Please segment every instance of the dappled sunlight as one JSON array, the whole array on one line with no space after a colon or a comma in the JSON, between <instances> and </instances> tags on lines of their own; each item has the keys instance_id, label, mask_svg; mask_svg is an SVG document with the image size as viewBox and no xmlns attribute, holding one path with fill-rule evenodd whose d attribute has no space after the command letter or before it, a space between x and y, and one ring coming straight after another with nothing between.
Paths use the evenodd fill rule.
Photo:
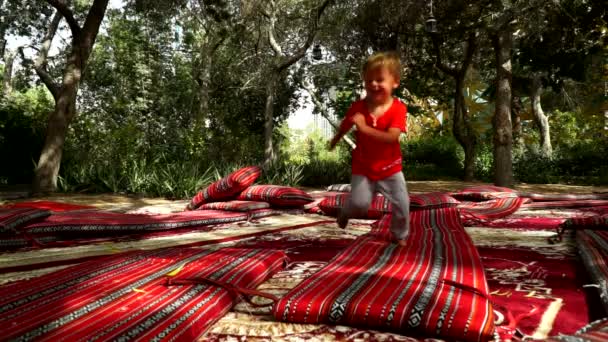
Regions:
<instances>
[{"instance_id":1,"label":"dappled sunlight","mask_svg":"<svg viewBox=\"0 0 608 342\"><path fill-rule=\"evenodd\" d=\"M107 257L80 264L42 277L42 281L34 281L10 284L0 289L2 295L4 329L0 328L3 336L11 338L23 337L30 338L42 337L50 339L99 338L111 339L136 334L145 336L149 331L158 336L186 334L190 340L199 336L234 304L237 294L232 289L253 288L284 267L286 261L285 254L279 251L233 248L220 249L215 246L207 248L170 248L121 254ZM163 323L176 325L168 330ZM106 324L110 317L113 324Z\"/></svg>"},{"instance_id":2,"label":"dappled sunlight","mask_svg":"<svg viewBox=\"0 0 608 342\"><path fill-rule=\"evenodd\" d=\"M515 186L515 189L523 191L531 192L546 193L585 194L592 193L608 193L608 186L580 186L576 185L554 184L519 184Z\"/></svg>"},{"instance_id":3,"label":"dappled sunlight","mask_svg":"<svg viewBox=\"0 0 608 342\"><path fill-rule=\"evenodd\" d=\"M6 201L1 204L6 204L30 201L54 201L94 206L102 210L111 210L113 211L122 210L126 211L139 209L151 206L167 208L171 208L171 212L182 211L188 202L184 200L180 201L173 201L162 198L148 198L114 194L55 194L41 197L19 199L11 201ZM176 209L181 205L180 210Z\"/></svg>"},{"instance_id":4,"label":"dappled sunlight","mask_svg":"<svg viewBox=\"0 0 608 342\"><path fill-rule=\"evenodd\" d=\"M156 236L152 235L144 238L119 239L115 241L108 240L103 242L84 245L75 245L68 247L55 247L26 250L0 254L0 269L7 271L39 268L49 264L57 265L82 261L83 259L137 250L150 250L167 247L192 245L201 246L205 245L224 246L232 245L239 240L269 233L278 230L284 230L295 229L301 226L314 225L320 222L327 222L327 218L296 215L283 214L276 216L272 216L250 222L246 221L228 224L215 225L208 227L203 226L201 230L194 229L174 234L160 234Z\"/></svg>"},{"instance_id":5,"label":"dappled sunlight","mask_svg":"<svg viewBox=\"0 0 608 342\"><path fill-rule=\"evenodd\" d=\"M527 184L519 183L514 186L514 190L537 193L555 193L578 194L600 192L608 192L608 186L583 186L559 184ZM491 183L475 182L447 181L408 181L407 183L409 192L422 192L445 191L456 191L470 186L491 185Z\"/></svg>"},{"instance_id":6,"label":"dappled sunlight","mask_svg":"<svg viewBox=\"0 0 608 342\"><path fill-rule=\"evenodd\" d=\"M550 194L554 193L571 194L580 194L603 193L608 192L608 186L587 186L559 184L531 184L519 183L514 186L515 190L534 193L545 193ZM407 180L407 173L406 178L409 193L442 192L451 192L460 190L468 187L484 185L492 185L492 183L455 181L417 181ZM312 192L313 195L323 195L324 189L309 187L300 187L303 189Z\"/></svg>"}]
</instances>

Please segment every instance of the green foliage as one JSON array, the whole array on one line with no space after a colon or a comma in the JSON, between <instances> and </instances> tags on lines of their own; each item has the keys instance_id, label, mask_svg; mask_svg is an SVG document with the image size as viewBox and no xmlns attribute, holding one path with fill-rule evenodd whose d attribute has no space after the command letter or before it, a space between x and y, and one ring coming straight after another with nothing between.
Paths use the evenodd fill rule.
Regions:
<instances>
[{"instance_id":1,"label":"green foliage","mask_svg":"<svg viewBox=\"0 0 608 342\"><path fill-rule=\"evenodd\" d=\"M349 149L345 143L342 143L337 146L335 150L331 151L328 148L329 142L318 129L308 130L308 133L302 132L297 132L297 135L288 133L284 135L285 139L282 148L284 154L288 161L299 164L305 164L310 163L316 160L327 161L335 161L339 160L341 155L345 153Z\"/></svg>"},{"instance_id":2,"label":"green foliage","mask_svg":"<svg viewBox=\"0 0 608 342\"><path fill-rule=\"evenodd\" d=\"M529 151L514 160L514 172L518 181L529 183L537 183L546 184L551 183L574 184L597 185L604 185L608 184L608 161L606 157L608 154L608 140L601 139L594 142L582 142L569 146L565 146L555 149L553 158L548 158L535 151Z\"/></svg>"},{"instance_id":3,"label":"green foliage","mask_svg":"<svg viewBox=\"0 0 608 342\"><path fill-rule=\"evenodd\" d=\"M575 184L604 185L608 184L608 159L604 156L608 155L608 141L605 137L598 139L582 139L578 142L567 139L570 143L556 145L553 158L543 157L538 147L538 142L525 145L521 150L514 151L514 175L517 181L528 183L552 183ZM427 180L460 179L463 165L463 152L459 145L450 137L428 137L409 142L406 147L405 158L403 168L408 180ZM475 179L491 183L493 179L493 148L491 144L483 143L477 146ZM560 127L555 130L562 129L568 131L568 127Z\"/></svg>"},{"instance_id":4,"label":"green foliage","mask_svg":"<svg viewBox=\"0 0 608 342\"><path fill-rule=\"evenodd\" d=\"M294 186L299 185L302 180L303 176L303 166L298 164L288 163L282 161L278 161L273 164L269 169L265 170L263 174L258 183L263 184L273 184L290 186Z\"/></svg>"},{"instance_id":5,"label":"green foliage","mask_svg":"<svg viewBox=\"0 0 608 342\"><path fill-rule=\"evenodd\" d=\"M185 199L197 190L240 166L255 164L263 158L265 91L269 65L276 61L264 35L266 20L255 3L247 4L224 0L186 4L183 0L159 1L128 1L123 8L109 10L89 61L78 96L78 113L70 126L59 180L63 191L120 192ZM360 64L371 51L397 49L403 58L404 72L398 95L408 99L411 118L425 116L430 107L448 108L453 94L453 80L439 71L419 14L428 7L421 2L366 1L334 2L321 20L315 42L321 44L326 60L314 63L308 54L282 75L274 99L275 140L279 146L279 160L259 181L277 184L318 186L348 182L350 175L350 149L342 142L334 152L326 151L327 140L318 131L293 133L281 125L297 105L299 85L305 71L311 78L321 102L341 118L361 89ZM559 93L546 87L542 103L549 115L555 158L546 160L537 156L538 130L526 119L523 126L524 147L513 152L516 177L525 182L608 182L604 164L606 148L602 137L605 72L605 57L598 49L605 40L600 2L561 1L541 5L539 15L533 18L516 17L518 32L513 58L515 73L542 72L555 84L564 85ZM29 182L42 144L48 112L53 109L53 101L31 68L22 65L13 76L14 95L0 101L0 157L11 165L0 170L0 183ZM459 179L462 175L463 152L452 136L437 136L438 132L420 128L420 137L409 141L404 148L404 169L409 180ZM434 4L443 39L443 62L450 66L463 59L463 42L471 26L482 27L502 14L492 7L460 0ZM479 132L487 133L493 104L478 101L479 88L494 81L491 46L480 28L478 57L467 82L467 107ZM54 11L48 4L8 0L0 10L8 20L7 32L29 36L32 46L37 46ZM276 23L277 37L286 53L293 52L305 38L308 15L303 15L314 1L280 3L280 18ZM475 175L480 180L492 181L492 133L479 135ZM58 82L68 44L62 44L45 65L50 75ZM92 1L81 0L71 3L77 20L82 21ZM200 101L208 95L207 112L201 113ZM203 69L211 72L205 83L200 78ZM577 81L560 80L556 76L573 78Z\"/></svg>"},{"instance_id":6,"label":"green foliage","mask_svg":"<svg viewBox=\"0 0 608 342\"><path fill-rule=\"evenodd\" d=\"M475 169L475 178L482 181L491 182L493 181L493 146L488 143L484 143L477 146L476 154Z\"/></svg>"},{"instance_id":7,"label":"green foliage","mask_svg":"<svg viewBox=\"0 0 608 342\"><path fill-rule=\"evenodd\" d=\"M349 161L350 153L350 148L343 142L337 145L333 151L328 150L328 141L318 129L309 128L307 133L302 131L295 132L290 132L289 128L286 125L280 128L284 137L281 149L283 156L284 163L288 163L300 170L300 177L296 184L300 184L308 186L323 186L338 183L350 182L350 165Z\"/></svg>"},{"instance_id":8,"label":"green foliage","mask_svg":"<svg viewBox=\"0 0 608 342\"><path fill-rule=\"evenodd\" d=\"M39 157L44 139L46 117L53 108L53 101L48 92L42 87L35 87L23 93L15 92L7 98L0 101L0 159L10 166L0 168L0 178L4 179L4 183L30 183L33 176L34 163Z\"/></svg>"},{"instance_id":9,"label":"green foliage","mask_svg":"<svg viewBox=\"0 0 608 342\"><path fill-rule=\"evenodd\" d=\"M179 161L175 160L169 160L166 155L162 154L153 159L137 158L121 158L115 161L116 165L105 165L101 163L78 163L68 164L62 170L59 185L61 191L70 192L101 192L124 193L142 195L153 197L182 198L189 198L202 188L243 166L242 164L231 164L209 163L205 161L188 159Z\"/></svg>"},{"instance_id":10,"label":"green foliage","mask_svg":"<svg viewBox=\"0 0 608 342\"><path fill-rule=\"evenodd\" d=\"M88 163L68 164L63 168L59 183L60 190L66 192L105 192L135 194L156 197L179 198L184 199L193 196L197 191L213 182L246 165L239 163L211 163L200 160L169 161L167 156L162 155L152 160L143 159L121 158L115 161L116 165L105 165L101 163ZM295 186L302 184L305 177L310 177L308 168L310 164L301 165L279 161L263 172L257 183ZM334 165L330 162L323 165L318 165L318 174L337 174L327 166ZM334 178L332 182L345 181L344 177L340 179ZM343 169L349 174L347 165L342 165Z\"/></svg>"},{"instance_id":11,"label":"green foliage","mask_svg":"<svg viewBox=\"0 0 608 342\"><path fill-rule=\"evenodd\" d=\"M303 185L314 187L321 187L333 184L346 183L350 183L351 165L347 158L344 158L340 160L325 160L319 159L313 160L305 164L304 165L302 184Z\"/></svg>"},{"instance_id":12,"label":"green foliage","mask_svg":"<svg viewBox=\"0 0 608 342\"><path fill-rule=\"evenodd\" d=\"M587 144L591 144L603 135L603 118L599 115L593 117L587 116L579 111L570 111L564 112L556 110L550 114L549 119L551 130L551 138L553 146L560 146L569 147L583 143Z\"/></svg>"},{"instance_id":13,"label":"green foliage","mask_svg":"<svg viewBox=\"0 0 608 342\"><path fill-rule=\"evenodd\" d=\"M464 154L460 146L452 136L433 136L429 137L424 137L413 140L408 140L403 148L404 162L403 166L407 179L412 180L451 179L456 179L461 176L463 167Z\"/></svg>"}]
</instances>

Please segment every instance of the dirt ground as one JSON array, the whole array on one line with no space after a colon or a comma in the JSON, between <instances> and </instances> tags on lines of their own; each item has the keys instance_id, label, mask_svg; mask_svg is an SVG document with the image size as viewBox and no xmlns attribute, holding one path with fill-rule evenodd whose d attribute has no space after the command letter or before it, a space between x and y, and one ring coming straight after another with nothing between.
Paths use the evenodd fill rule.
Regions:
<instances>
[{"instance_id":1,"label":"dirt ground","mask_svg":"<svg viewBox=\"0 0 608 342\"><path fill-rule=\"evenodd\" d=\"M78 204L92 205L101 209L110 209L118 207L132 209L140 208L150 206L160 206L164 205L177 206L185 206L188 200L170 200L163 198L148 198L116 194L59 194L43 197L26 198L27 192L22 190L20 191L10 191L0 191L0 205L16 202L48 200ZM519 184L514 187L516 190L537 193L566 193L575 194L608 192L608 186L579 186L556 184ZM408 181L408 191L413 192L454 191L470 186L486 184L488 183L449 181ZM321 190L317 188L302 188L305 190Z\"/></svg>"}]
</instances>

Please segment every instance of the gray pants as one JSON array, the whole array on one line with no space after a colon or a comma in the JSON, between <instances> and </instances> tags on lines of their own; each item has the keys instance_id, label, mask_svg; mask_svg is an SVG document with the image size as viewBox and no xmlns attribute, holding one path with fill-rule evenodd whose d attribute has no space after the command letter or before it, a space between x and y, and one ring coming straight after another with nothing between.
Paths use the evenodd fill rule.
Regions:
<instances>
[{"instance_id":1,"label":"gray pants","mask_svg":"<svg viewBox=\"0 0 608 342\"><path fill-rule=\"evenodd\" d=\"M350 218L364 217L367 213L372 201L375 192L377 191L384 195L392 204L392 218L390 230L395 238L399 240L405 239L408 236L410 219L409 216L409 197L404 176L402 172L398 172L393 175L378 181L373 181L366 177L361 175L352 175L351 182L351 196L339 214L339 221L345 222Z\"/></svg>"}]
</instances>

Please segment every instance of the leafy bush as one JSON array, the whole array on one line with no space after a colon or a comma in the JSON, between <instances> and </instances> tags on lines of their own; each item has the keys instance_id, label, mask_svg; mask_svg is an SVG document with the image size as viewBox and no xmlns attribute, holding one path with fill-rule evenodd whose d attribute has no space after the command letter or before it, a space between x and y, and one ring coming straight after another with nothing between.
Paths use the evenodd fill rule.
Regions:
<instances>
[{"instance_id":1,"label":"leafy bush","mask_svg":"<svg viewBox=\"0 0 608 342\"><path fill-rule=\"evenodd\" d=\"M70 192L84 191L89 192L101 192L126 193L156 197L179 198L189 198L202 188L243 166L239 164L211 164L196 160L170 161L163 154L152 160L149 160L141 157L128 160L119 160L115 166L99 163L75 163L67 164L62 170L58 184L61 191Z\"/></svg>"},{"instance_id":2,"label":"leafy bush","mask_svg":"<svg viewBox=\"0 0 608 342\"><path fill-rule=\"evenodd\" d=\"M477 146L476 150L475 171L475 179L487 182L491 182L493 178L493 146L489 144L482 144Z\"/></svg>"},{"instance_id":3,"label":"leafy bush","mask_svg":"<svg viewBox=\"0 0 608 342\"><path fill-rule=\"evenodd\" d=\"M517 180L528 183L555 183L599 185L608 183L608 141L599 140L591 143L587 142L583 142L569 146L558 147L554 151L552 158L546 157L534 150L530 150L514 160L514 173Z\"/></svg>"},{"instance_id":4,"label":"leafy bush","mask_svg":"<svg viewBox=\"0 0 608 342\"><path fill-rule=\"evenodd\" d=\"M45 89L39 87L30 89L24 93L14 92L10 97L3 99L0 103L0 160L10 163L9 167L0 167L0 178L2 182L11 184L31 182L34 172L34 165L38 160L43 144L48 113L53 109L52 99Z\"/></svg>"},{"instance_id":5,"label":"leafy bush","mask_svg":"<svg viewBox=\"0 0 608 342\"><path fill-rule=\"evenodd\" d=\"M407 180L423 181L442 180L458 180L457 176L454 175L449 171L434 164L409 164L406 162L403 166L403 171Z\"/></svg>"},{"instance_id":6,"label":"leafy bush","mask_svg":"<svg viewBox=\"0 0 608 342\"><path fill-rule=\"evenodd\" d=\"M301 165L279 161L273 165L262 173L262 175L258 181L258 183L262 184L272 184L279 185L294 186L299 185L303 177L303 166Z\"/></svg>"},{"instance_id":7,"label":"leafy bush","mask_svg":"<svg viewBox=\"0 0 608 342\"><path fill-rule=\"evenodd\" d=\"M408 141L403 147L404 163L404 171L408 180L426 180L449 179L456 179L461 177L464 163L464 153L462 149L455 139L451 136L431 136Z\"/></svg>"},{"instance_id":8,"label":"leafy bush","mask_svg":"<svg viewBox=\"0 0 608 342\"><path fill-rule=\"evenodd\" d=\"M351 167L350 163L346 158L342 160L325 160L317 159L305 164L304 163L302 185L314 187L321 187L333 184L350 183Z\"/></svg>"}]
</instances>

